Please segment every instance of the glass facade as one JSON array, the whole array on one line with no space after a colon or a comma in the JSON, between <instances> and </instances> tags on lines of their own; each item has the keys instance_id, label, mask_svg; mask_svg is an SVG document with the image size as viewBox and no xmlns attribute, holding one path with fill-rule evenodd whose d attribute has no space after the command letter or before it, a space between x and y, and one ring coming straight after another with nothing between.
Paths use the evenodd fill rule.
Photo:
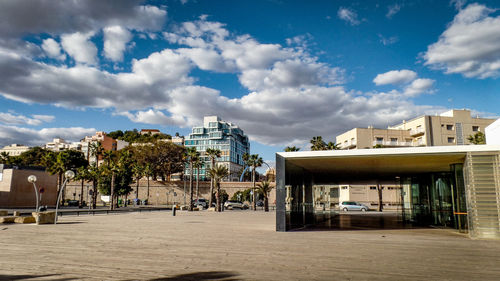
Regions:
<instances>
[{"instance_id":1,"label":"glass facade","mask_svg":"<svg viewBox=\"0 0 500 281\"><path fill-rule=\"evenodd\" d=\"M203 127L194 127L191 134L185 140L185 147L195 147L200 154L203 164L199 171L200 180L207 180L207 172L210 167L211 163L210 157L205 153L207 148L218 149L221 151L221 157L217 158L217 163L226 165L230 173L229 180L237 180L239 177L239 172L244 165L243 158L243 153L250 153L250 144L248 138L239 127L231 123L223 121L214 115L210 117L205 117ZM185 167L185 174L190 175L189 165ZM196 177L197 172L196 170L192 174Z\"/></svg>"},{"instance_id":2,"label":"glass facade","mask_svg":"<svg viewBox=\"0 0 500 281\"><path fill-rule=\"evenodd\" d=\"M403 172L398 168L387 166L387 171L383 171L384 167L377 167L377 173L356 171L356 166L339 168L332 165L331 172L325 166L328 160L317 158L323 163L314 163L313 158L307 160L282 157L277 154L277 231L285 231L307 227L315 227L360 229L373 226L383 228L396 227L435 226L456 229L461 232L467 232L473 237L500 238L500 152L464 152L460 162L454 159L442 165L442 171L437 171L433 168L426 171L421 168L412 173L411 166ZM396 192L394 197L399 197L396 209L386 212L371 212L368 216L361 213L344 212L338 207L340 202L340 193L348 191L350 185L343 183L349 180L349 175L355 175L354 181L372 182L372 185L367 184L366 192L376 192L380 189L376 183L392 179L393 185L390 189ZM432 157L425 156L426 161L434 161ZM435 155L436 159L442 159L443 155ZM426 162L422 161L421 167L425 167ZM408 160L416 161L409 156ZM380 203L386 198L380 198ZM346 160L346 164L353 160Z\"/></svg>"}]
</instances>

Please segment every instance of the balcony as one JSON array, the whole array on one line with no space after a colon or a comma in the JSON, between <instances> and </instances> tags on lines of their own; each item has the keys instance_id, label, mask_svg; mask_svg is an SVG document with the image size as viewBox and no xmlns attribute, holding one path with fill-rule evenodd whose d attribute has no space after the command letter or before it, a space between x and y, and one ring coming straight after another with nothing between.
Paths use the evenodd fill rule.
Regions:
<instances>
[{"instance_id":1,"label":"balcony","mask_svg":"<svg viewBox=\"0 0 500 281\"><path fill-rule=\"evenodd\" d=\"M384 147L409 147L413 146L412 143L413 142L395 141L382 141L376 140L371 144L374 146L380 145Z\"/></svg>"},{"instance_id":2,"label":"balcony","mask_svg":"<svg viewBox=\"0 0 500 281\"><path fill-rule=\"evenodd\" d=\"M357 146L357 142L356 140L352 140L350 141L344 142L340 144L340 148L343 149L351 149L356 147Z\"/></svg>"},{"instance_id":3,"label":"balcony","mask_svg":"<svg viewBox=\"0 0 500 281\"><path fill-rule=\"evenodd\" d=\"M413 129L415 130L410 130L410 136L414 137L422 135L424 135L425 131L424 128L418 127L420 128Z\"/></svg>"}]
</instances>

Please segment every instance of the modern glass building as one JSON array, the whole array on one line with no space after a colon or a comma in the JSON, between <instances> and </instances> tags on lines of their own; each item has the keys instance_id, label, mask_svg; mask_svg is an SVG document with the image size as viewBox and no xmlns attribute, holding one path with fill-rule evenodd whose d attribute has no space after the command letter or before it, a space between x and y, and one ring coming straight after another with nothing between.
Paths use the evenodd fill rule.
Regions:
<instances>
[{"instance_id":1,"label":"modern glass building","mask_svg":"<svg viewBox=\"0 0 500 281\"><path fill-rule=\"evenodd\" d=\"M237 181L244 165L243 154L250 152L250 144L248 138L240 128L234 124L222 120L216 116L205 116L203 126L192 128L192 133L185 139L184 143L186 147L195 147L200 154L203 164L199 172L200 180L207 179L207 170L210 169L211 159L206 153L206 148L219 149L222 156L217 159L217 163L226 166L230 173L228 180L233 181ZM190 174L189 165L185 170L186 175ZM196 169L193 174L196 178Z\"/></svg>"},{"instance_id":2,"label":"modern glass building","mask_svg":"<svg viewBox=\"0 0 500 281\"><path fill-rule=\"evenodd\" d=\"M289 152L277 153L277 198L276 231L285 231L307 227L318 226L332 228L348 227L355 229L371 224L383 227L404 226L433 226L454 228L461 232L469 233L470 237L500 239L500 145L468 145L466 146L447 146L408 148L396 148L353 150ZM339 193L338 187L347 184L358 184L360 183L385 184L398 187L399 206L393 216L388 212L367 212L367 214L340 211L337 205Z\"/></svg>"}]
</instances>

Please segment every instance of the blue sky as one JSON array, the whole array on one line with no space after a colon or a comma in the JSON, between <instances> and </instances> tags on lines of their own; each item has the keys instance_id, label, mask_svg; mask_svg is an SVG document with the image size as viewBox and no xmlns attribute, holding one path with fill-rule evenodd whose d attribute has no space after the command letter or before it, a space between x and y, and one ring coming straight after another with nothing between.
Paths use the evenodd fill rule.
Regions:
<instances>
[{"instance_id":1,"label":"blue sky","mask_svg":"<svg viewBox=\"0 0 500 281\"><path fill-rule=\"evenodd\" d=\"M168 134L188 134L192 126L201 124L204 115L217 115L242 127L252 141L252 153L258 153L271 163L276 152L291 144L308 150L308 139L320 135L329 142L338 134L353 127L384 127L418 115L439 113L451 108L467 108L484 117L499 117L500 31L500 7L497 1L313 1L178 1L22 1L0 1L0 146L16 143L38 146L55 137L77 140L98 130L157 128Z\"/></svg>"}]
</instances>

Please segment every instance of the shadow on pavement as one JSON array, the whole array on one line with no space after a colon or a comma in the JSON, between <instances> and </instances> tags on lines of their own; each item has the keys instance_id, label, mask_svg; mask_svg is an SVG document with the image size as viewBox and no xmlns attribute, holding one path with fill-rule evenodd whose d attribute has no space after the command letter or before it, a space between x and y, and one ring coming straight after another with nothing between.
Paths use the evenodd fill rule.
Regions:
<instances>
[{"instance_id":1,"label":"shadow on pavement","mask_svg":"<svg viewBox=\"0 0 500 281\"><path fill-rule=\"evenodd\" d=\"M57 276L60 274L55 274L35 275L4 275L0 274L0 279L1 281L8 280L27 280L35 278L44 278L44 280L54 281L58 281L77 280L74 278L61 278L47 279L44 277Z\"/></svg>"},{"instance_id":2,"label":"shadow on pavement","mask_svg":"<svg viewBox=\"0 0 500 281\"><path fill-rule=\"evenodd\" d=\"M177 275L168 277L152 279L148 281L164 281L179 280L183 281L198 280L223 280L227 281L234 280L238 280L240 279L230 278L239 275L233 272L221 271L212 271L210 272L199 272Z\"/></svg>"}]
</instances>

